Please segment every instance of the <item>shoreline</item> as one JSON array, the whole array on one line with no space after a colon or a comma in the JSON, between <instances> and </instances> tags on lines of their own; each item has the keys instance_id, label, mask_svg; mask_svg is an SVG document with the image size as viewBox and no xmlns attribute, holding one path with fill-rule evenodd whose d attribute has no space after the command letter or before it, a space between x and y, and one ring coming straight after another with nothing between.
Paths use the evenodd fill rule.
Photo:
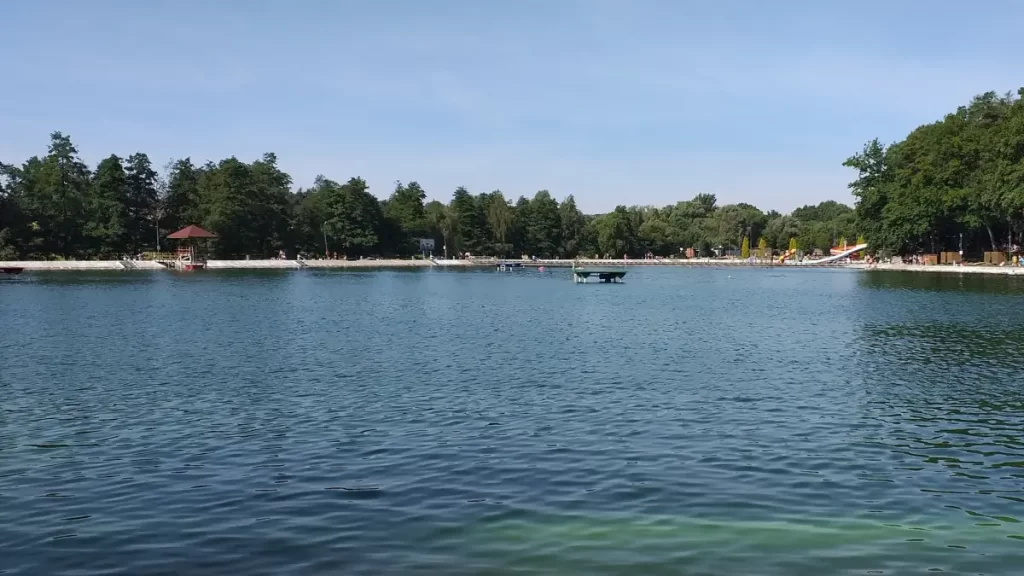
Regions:
<instances>
[{"instance_id":1,"label":"shoreline","mask_svg":"<svg viewBox=\"0 0 1024 576\"><path fill-rule=\"evenodd\" d=\"M872 270L906 272L988 275L1009 276L1024 276L1024 267L1016 266L970 266L903 264L877 264L873 265L861 264L850 264L848 268L868 271Z\"/></svg>"},{"instance_id":2,"label":"shoreline","mask_svg":"<svg viewBox=\"0 0 1024 576\"><path fill-rule=\"evenodd\" d=\"M1012 276L1024 276L1024 267L1004 266L959 266L937 265L885 264L866 265L862 263L815 265L792 263L783 264L761 261L753 263L741 260L666 259L660 260L642 260L595 259L591 260L504 260L521 264L525 267L534 268L538 267L569 268L576 264L584 266L637 267L732 267L796 269L840 268L863 271L873 270L907 272ZM283 260L262 259L258 260L207 260L207 270L280 269L415 269L432 268L471 269L494 268L500 260L414 260L392 259L368 260ZM26 272L74 271L174 271L155 261L108 261L0 261L0 268L19 268Z\"/></svg>"},{"instance_id":3,"label":"shoreline","mask_svg":"<svg viewBox=\"0 0 1024 576\"><path fill-rule=\"evenodd\" d=\"M356 260L293 260L283 259L219 260L206 260L206 268L210 270L249 269L307 269L438 268L455 268L472 269L495 268L499 262L517 263L526 268L550 267L555 268L572 268L575 264L584 267L653 267L660 266L685 267L793 267L793 264L782 264L765 261L750 262L742 260L678 259L649 260L645 259L598 259L578 260L558 259L514 260L482 259L446 260L441 259L425 260L398 259ZM20 268L27 272L54 271L134 271L175 270L155 261L134 261L105 260L101 261L0 261L0 268ZM843 264L832 264L831 267L850 267Z\"/></svg>"}]
</instances>

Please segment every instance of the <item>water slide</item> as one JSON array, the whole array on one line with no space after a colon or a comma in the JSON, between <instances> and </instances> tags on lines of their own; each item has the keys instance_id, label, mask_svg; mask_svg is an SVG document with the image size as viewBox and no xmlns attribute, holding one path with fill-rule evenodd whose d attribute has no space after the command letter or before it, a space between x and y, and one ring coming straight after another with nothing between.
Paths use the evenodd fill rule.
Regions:
<instances>
[{"instance_id":1,"label":"water slide","mask_svg":"<svg viewBox=\"0 0 1024 576\"><path fill-rule=\"evenodd\" d=\"M854 253L865 249L869 245L865 244L860 244L841 252L841 253L817 260L809 261L797 262L797 264L804 265L824 264L834 262L848 257Z\"/></svg>"},{"instance_id":2,"label":"water slide","mask_svg":"<svg viewBox=\"0 0 1024 576\"><path fill-rule=\"evenodd\" d=\"M786 260L790 257L796 254L796 250L788 250L788 251L784 253L780 256L779 261L781 263L785 263Z\"/></svg>"}]
</instances>

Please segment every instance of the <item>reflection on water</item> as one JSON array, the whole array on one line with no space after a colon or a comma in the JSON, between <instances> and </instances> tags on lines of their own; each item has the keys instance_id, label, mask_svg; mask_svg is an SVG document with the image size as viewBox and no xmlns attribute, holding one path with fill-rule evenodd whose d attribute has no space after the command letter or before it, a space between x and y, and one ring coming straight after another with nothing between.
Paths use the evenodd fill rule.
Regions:
<instances>
[{"instance_id":1,"label":"reflection on water","mask_svg":"<svg viewBox=\"0 0 1024 576\"><path fill-rule=\"evenodd\" d=\"M574 286L567 273L321 272L29 275L0 287L0 573L59 573L632 574L770 575L963 573L1016 574L1024 563L1024 382L1022 286L1016 279L823 270L736 270L636 269L623 286Z\"/></svg>"}]
</instances>

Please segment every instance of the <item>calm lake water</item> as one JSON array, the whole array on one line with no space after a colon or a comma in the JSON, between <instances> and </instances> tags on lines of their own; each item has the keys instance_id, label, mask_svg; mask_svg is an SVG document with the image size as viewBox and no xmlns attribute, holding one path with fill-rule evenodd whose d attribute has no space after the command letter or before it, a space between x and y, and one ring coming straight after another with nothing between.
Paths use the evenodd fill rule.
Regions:
<instances>
[{"instance_id":1,"label":"calm lake water","mask_svg":"<svg viewBox=\"0 0 1024 576\"><path fill-rule=\"evenodd\" d=\"M27 274L0 282L0 574L683 574L692 575L959 574L1020 575L1024 559L1024 285L1015 279L829 270L631 269L624 285L574 285L566 272L364 272Z\"/></svg>"}]
</instances>

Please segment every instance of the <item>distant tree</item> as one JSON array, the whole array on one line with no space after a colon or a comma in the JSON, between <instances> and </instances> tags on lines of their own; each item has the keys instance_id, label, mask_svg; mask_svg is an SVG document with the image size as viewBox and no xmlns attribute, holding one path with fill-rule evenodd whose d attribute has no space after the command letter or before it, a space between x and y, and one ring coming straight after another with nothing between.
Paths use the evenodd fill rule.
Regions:
<instances>
[{"instance_id":1,"label":"distant tree","mask_svg":"<svg viewBox=\"0 0 1024 576\"><path fill-rule=\"evenodd\" d=\"M750 250L749 241L748 237L744 236L742 240L741 249L741 258L745 259L750 257Z\"/></svg>"},{"instance_id":2,"label":"distant tree","mask_svg":"<svg viewBox=\"0 0 1024 576\"><path fill-rule=\"evenodd\" d=\"M511 236L515 218L514 210L500 190L496 190L487 196L485 210L488 227L492 235L494 253L500 256L508 256L512 251Z\"/></svg>"},{"instance_id":3,"label":"distant tree","mask_svg":"<svg viewBox=\"0 0 1024 576\"><path fill-rule=\"evenodd\" d=\"M84 241L84 229L86 225L85 208L91 185L91 175L89 169L79 158L77 149L68 137L60 132L54 132L51 137L48 153L43 159L32 158L20 169L21 185L19 196L21 206L30 216L32 234L38 238L37 247L43 252L67 258L87 255L88 247Z\"/></svg>"},{"instance_id":4,"label":"distant tree","mask_svg":"<svg viewBox=\"0 0 1024 576\"><path fill-rule=\"evenodd\" d=\"M130 249L132 220L129 212L130 194L126 174L121 159L114 154L99 163L94 176L86 207L87 217L84 230L90 248L88 252L92 255L104 258L118 258Z\"/></svg>"},{"instance_id":5,"label":"distant tree","mask_svg":"<svg viewBox=\"0 0 1024 576\"><path fill-rule=\"evenodd\" d=\"M597 241L599 250L602 256L606 255L617 258L625 256L634 251L635 241L635 234L631 227L631 222L627 208L621 205L612 212L595 218L595 226L597 233Z\"/></svg>"},{"instance_id":6,"label":"distant tree","mask_svg":"<svg viewBox=\"0 0 1024 576\"><path fill-rule=\"evenodd\" d=\"M369 191L365 181L357 177L340 186L335 182L319 177L316 185L322 188L327 219L325 225L328 236L334 244L331 249L339 250L347 255L361 256L370 254L378 247L379 239L378 233L383 217L378 200Z\"/></svg>"},{"instance_id":7,"label":"distant tree","mask_svg":"<svg viewBox=\"0 0 1024 576\"><path fill-rule=\"evenodd\" d=\"M454 193L450 204L449 223L453 226L455 251L461 253L480 254L485 244L486 238L485 230L486 216L483 208L474 196L464 187L458 187Z\"/></svg>"},{"instance_id":8,"label":"distant tree","mask_svg":"<svg viewBox=\"0 0 1024 576\"><path fill-rule=\"evenodd\" d=\"M525 224L527 237L533 253L539 257L550 258L558 255L561 242L561 222L559 206L547 190L540 190L530 202L530 208Z\"/></svg>"},{"instance_id":9,"label":"distant tree","mask_svg":"<svg viewBox=\"0 0 1024 576\"><path fill-rule=\"evenodd\" d=\"M408 186L396 181L396 187L387 201L382 204L386 232L382 240L395 253L401 255L408 255L418 251L418 245L414 240L426 235L428 227L425 210L424 201L426 194L417 182L410 182Z\"/></svg>"},{"instance_id":10,"label":"distant tree","mask_svg":"<svg viewBox=\"0 0 1024 576\"><path fill-rule=\"evenodd\" d=\"M455 224L449 207L438 201L434 200L425 205L425 216L430 235L434 239L437 246L438 253L443 255L447 249L452 247Z\"/></svg>"},{"instance_id":11,"label":"distant tree","mask_svg":"<svg viewBox=\"0 0 1024 576\"><path fill-rule=\"evenodd\" d=\"M199 183L200 169L193 165L189 158L179 160L173 161L167 168L167 179L166 192L163 202L163 224L172 232L191 224L199 224L204 223L205 219L201 209L202 204L199 194Z\"/></svg>"},{"instance_id":12,"label":"distant tree","mask_svg":"<svg viewBox=\"0 0 1024 576\"><path fill-rule=\"evenodd\" d=\"M128 157L124 169L126 190L125 205L127 218L126 222L127 244L128 251L133 254L141 252L144 247L155 246L156 240L156 213L158 198L157 188L158 174L152 167L148 156L143 153L136 153Z\"/></svg>"},{"instance_id":13,"label":"distant tree","mask_svg":"<svg viewBox=\"0 0 1024 576\"><path fill-rule=\"evenodd\" d=\"M561 237L560 256L564 258L574 258L580 254L586 243L586 219L582 213L577 207L574 197L569 194L559 205L559 218L561 226Z\"/></svg>"}]
</instances>

